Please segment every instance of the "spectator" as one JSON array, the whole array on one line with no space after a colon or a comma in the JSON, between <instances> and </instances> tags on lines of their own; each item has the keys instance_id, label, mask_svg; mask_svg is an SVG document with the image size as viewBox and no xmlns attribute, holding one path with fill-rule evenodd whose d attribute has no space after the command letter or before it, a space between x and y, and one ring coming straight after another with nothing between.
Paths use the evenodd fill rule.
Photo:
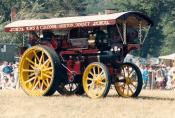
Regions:
<instances>
[{"instance_id":1,"label":"spectator","mask_svg":"<svg viewBox=\"0 0 175 118\"><path fill-rule=\"evenodd\" d=\"M165 88L164 87L164 77L162 69L161 68L157 70L156 77L156 88L161 89Z\"/></svg>"},{"instance_id":2,"label":"spectator","mask_svg":"<svg viewBox=\"0 0 175 118\"><path fill-rule=\"evenodd\" d=\"M18 62L16 62L14 66L14 79L13 88L19 89L17 88L19 88L19 84L18 73Z\"/></svg>"},{"instance_id":3,"label":"spectator","mask_svg":"<svg viewBox=\"0 0 175 118\"><path fill-rule=\"evenodd\" d=\"M143 68L142 79L143 77L143 89L146 89L149 78L149 74L148 69L145 65Z\"/></svg>"},{"instance_id":4,"label":"spectator","mask_svg":"<svg viewBox=\"0 0 175 118\"><path fill-rule=\"evenodd\" d=\"M172 89L175 90L175 70L173 71L172 82Z\"/></svg>"},{"instance_id":5,"label":"spectator","mask_svg":"<svg viewBox=\"0 0 175 118\"><path fill-rule=\"evenodd\" d=\"M3 71L4 67L6 67L8 64L8 62L4 61L0 68L1 77L1 81L3 81L3 77L4 75Z\"/></svg>"},{"instance_id":6,"label":"spectator","mask_svg":"<svg viewBox=\"0 0 175 118\"><path fill-rule=\"evenodd\" d=\"M39 37L36 32L29 32L29 47L36 45L39 41Z\"/></svg>"},{"instance_id":7,"label":"spectator","mask_svg":"<svg viewBox=\"0 0 175 118\"><path fill-rule=\"evenodd\" d=\"M167 77L168 75L166 85L165 89L166 88L167 89L171 89L172 85L171 87L172 76L173 78L173 72L174 68L173 67L169 67L168 69L168 73Z\"/></svg>"},{"instance_id":8,"label":"spectator","mask_svg":"<svg viewBox=\"0 0 175 118\"><path fill-rule=\"evenodd\" d=\"M4 62L2 66L1 67L1 83L2 89L9 88L12 86L13 78L12 74L13 75L12 71L13 73L13 70L12 63L7 64L9 63L8 62Z\"/></svg>"},{"instance_id":9,"label":"spectator","mask_svg":"<svg viewBox=\"0 0 175 118\"><path fill-rule=\"evenodd\" d=\"M6 76L5 75L2 81L2 89L11 88L12 84L12 80L11 82L10 79Z\"/></svg>"},{"instance_id":10,"label":"spectator","mask_svg":"<svg viewBox=\"0 0 175 118\"><path fill-rule=\"evenodd\" d=\"M43 35L43 38L41 40L41 44L46 45L54 49L57 49L58 44L57 39L57 38L52 31L48 30L44 30L42 31Z\"/></svg>"}]
</instances>

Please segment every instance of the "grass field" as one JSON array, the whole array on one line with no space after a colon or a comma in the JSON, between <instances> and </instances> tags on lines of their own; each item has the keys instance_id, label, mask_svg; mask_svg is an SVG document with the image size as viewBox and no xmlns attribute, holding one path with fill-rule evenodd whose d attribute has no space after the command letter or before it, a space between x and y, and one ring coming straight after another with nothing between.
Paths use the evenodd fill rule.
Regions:
<instances>
[{"instance_id":1,"label":"grass field","mask_svg":"<svg viewBox=\"0 0 175 118\"><path fill-rule=\"evenodd\" d=\"M0 118L175 118L175 91L148 90L142 90L142 91L139 97L135 99L131 98L124 98L118 97L115 91L111 90L107 97L104 99L91 99L85 96L71 96L67 97L56 94L50 97L34 97L28 96L21 90L2 90L0 93Z\"/></svg>"}]
</instances>

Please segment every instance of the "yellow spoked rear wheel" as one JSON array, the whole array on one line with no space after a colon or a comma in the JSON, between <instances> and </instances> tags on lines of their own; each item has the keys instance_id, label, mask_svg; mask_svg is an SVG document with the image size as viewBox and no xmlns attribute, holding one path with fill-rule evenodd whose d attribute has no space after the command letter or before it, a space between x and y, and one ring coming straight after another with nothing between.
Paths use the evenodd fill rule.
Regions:
<instances>
[{"instance_id":1,"label":"yellow spoked rear wheel","mask_svg":"<svg viewBox=\"0 0 175 118\"><path fill-rule=\"evenodd\" d=\"M25 92L29 95L34 96L38 96L49 95L53 94L56 89L54 84L58 84L58 81L56 81L56 64L60 63L59 62L57 55L51 48L44 46L35 46L26 50L23 55L20 62L19 71L20 82L21 86Z\"/></svg>"},{"instance_id":2,"label":"yellow spoked rear wheel","mask_svg":"<svg viewBox=\"0 0 175 118\"><path fill-rule=\"evenodd\" d=\"M139 94L142 88L142 84L143 84L142 80L142 76L140 71L138 67L135 65L131 63L123 63L120 68L120 74L118 74L116 82L115 81L114 85L116 89L116 90L120 96L125 97L137 97Z\"/></svg>"},{"instance_id":3,"label":"yellow spoked rear wheel","mask_svg":"<svg viewBox=\"0 0 175 118\"><path fill-rule=\"evenodd\" d=\"M110 80L109 73L106 67L106 66L101 63L97 62L95 62L90 64L86 67L86 68L83 75L83 87L85 92L88 96L88 97L92 98L96 98L105 97L109 91L110 85Z\"/></svg>"}]
</instances>

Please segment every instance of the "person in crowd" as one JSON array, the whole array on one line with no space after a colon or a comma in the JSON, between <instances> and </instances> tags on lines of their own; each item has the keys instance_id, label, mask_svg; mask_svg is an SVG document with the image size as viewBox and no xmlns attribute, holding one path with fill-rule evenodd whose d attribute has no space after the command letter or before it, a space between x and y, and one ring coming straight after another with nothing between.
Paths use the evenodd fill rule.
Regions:
<instances>
[{"instance_id":1,"label":"person in crowd","mask_svg":"<svg viewBox=\"0 0 175 118\"><path fill-rule=\"evenodd\" d=\"M13 71L13 69L11 63L7 64L9 63L5 61L1 67L1 75L2 85L2 89L9 88L12 84L12 80L11 75Z\"/></svg>"},{"instance_id":2,"label":"person in crowd","mask_svg":"<svg viewBox=\"0 0 175 118\"><path fill-rule=\"evenodd\" d=\"M10 79L6 76L4 76L2 83L2 89L7 89L12 87L12 81L10 81Z\"/></svg>"},{"instance_id":3,"label":"person in crowd","mask_svg":"<svg viewBox=\"0 0 175 118\"><path fill-rule=\"evenodd\" d=\"M43 38L41 40L42 44L46 45L54 49L57 49L58 45L58 42L57 42L55 34L51 31L49 30L44 30L42 31L43 35Z\"/></svg>"},{"instance_id":4,"label":"person in crowd","mask_svg":"<svg viewBox=\"0 0 175 118\"><path fill-rule=\"evenodd\" d=\"M153 80L154 82L153 77L153 69L151 65L150 64L148 69L149 75L149 88L152 89L153 87Z\"/></svg>"},{"instance_id":5,"label":"person in crowd","mask_svg":"<svg viewBox=\"0 0 175 118\"><path fill-rule=\"evenodd\" d=\"M156 75L156 88L161 89L165 88L164 87L164 79L163 70L161 68L157 70Z\"/></svg>"},{"instance_id":6,"label":"person in crowd","mask_svg":"<svg viewBox=\"0 0 175 118\"><path fill-rule=\"evenodd\" d=\"M8 62L4 62L2 66L1 67L1 85L2 89L8 88L12 88L14 80L13 75L13 65L10 61L9 65Z\"/></svg>"},{"instance_id":7,"label":"person in crowd","mask_svg":"<svg viewBox=\"0 0 175 118\"><path fill-rule=\"evenodd\" d=\"M3 73L4 66L5 68L8 64L8 62L4 61L0 68L1 76L1 80L3 80L4 72Z\"/></svg>"},{"instance_id":8,"label":"person in crowd","mask_svg":"<svg viewBox=\"0 0 175 118\"><path fill-rule=\"evenodd\" d=\"M97 48L101 49L105 49L108 45L107 35L103 28L105 27L99 27L95 29L94 30L95 35L96 33L96 38L95 43Z\"/></svg>"},{"instance_id":9,"label":"person in crowd","mask_svg":"<svg viewBox=\"0 0 175 118\"><path fill-rule=\"evenodd\" d=\"M168 75L166 85L165 89L166 88L167 89L171 89L172 85L171 87L172 82L173 72L173 70L175 70L173 67L168 67L168 73L167 77Z\"/></svg>"},{"instance_id":10,"label":"person in crowd","mask_svg":"<svg viewBox=\"0 0 175 118\"><path fill-rule=\"evenodd\" d=\"M171 81L172 85L172 89L175 90L175 69L173 72L172 79L172 83Z\"/></svg>"},{"instance_id":11,"label":"person in crowd","mask_svg":"<svg viewBox=\"0 0 175 118\"><path fill-rule=\"evenodd\" d=\"M143 89L146 89L149 78L149 72L147 66L143 66L142 79L143 77Z\"/></svg>"},{"instance_id":12,"label":"person in crowd","mask_svg":"<svg viewBox=\"0 0 175 118\"><path fill-rule=\"evenodd\" d=\"M18 72L18 63L17 61L14 65L14 79L13 88L19 89L19 85Z\"/></svg>"},{"instance_id":13,"label":"person in crowd","mask_svg":"<svg viewBox=\"0 0 175 118\"><path fill-rule=\"evenodd\" d=\"M3 68L5 63L3 62L1 66L0 64L0 89L2 89L2 85L3 81L2 77L3 75L2 68Z\"/></svg>"},{"instance_id":14,"label":"person in crowd","mask_svg":"<svg viewBox=\"0 0 175 118\"><path fill-rule=\"evenodd\" d=\"M29 38L28 43L29 41L29 47L36 45L39 41L40 38L39 37L36 32L32 31L33 32L29 32Z\"/></svg>"}]
</instances>

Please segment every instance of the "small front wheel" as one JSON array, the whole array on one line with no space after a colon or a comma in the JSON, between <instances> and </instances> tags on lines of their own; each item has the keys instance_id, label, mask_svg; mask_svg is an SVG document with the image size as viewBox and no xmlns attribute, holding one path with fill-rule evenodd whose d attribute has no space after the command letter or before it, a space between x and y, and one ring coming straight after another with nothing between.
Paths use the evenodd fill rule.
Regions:
<instances>
[{"instance_id":1,"label":"small front wheel","mask_svg":"<svg viewBox=\"0 0 175 118\"><path fill-rule=\"evenodd\" d=\"M123 97L137 97L139 94L142 88L143 83L142 80L142 76L140 71L138 67L135 65L131 63L123 63L122 65L121 63L120 69L120 73L118 73L118 76L114 79L116 79L116 83L115 81L114 85L118 94Z\"/></svg>"},{"instance_id":2,"label":"small front wheel","mask_svg":"<svg viewBox=\"0 0 175 118\"><path fill-rule=\"evenodd\" d=\"M110 75L108 70L104 64L98 62L94 62L94 63L89 64L86 68L83 75L83 86L84 90L88 97L93 98L107 97L105 96L108 94L110 86Z\"/></svg>"}]
</instances>

